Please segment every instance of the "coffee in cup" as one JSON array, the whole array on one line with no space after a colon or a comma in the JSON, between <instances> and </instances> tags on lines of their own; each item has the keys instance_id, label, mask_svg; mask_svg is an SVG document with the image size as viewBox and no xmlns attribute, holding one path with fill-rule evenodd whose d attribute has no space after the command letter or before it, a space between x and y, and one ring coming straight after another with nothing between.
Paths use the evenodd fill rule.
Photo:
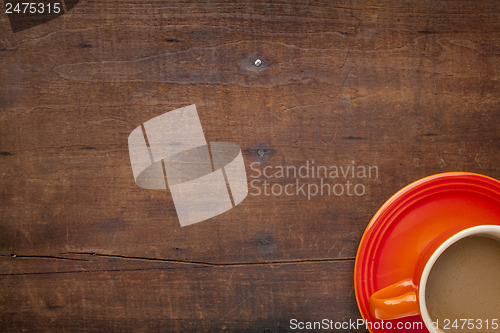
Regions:
<instances>
[{"instance_id":1,"label":"coffee in cup","mask_svg":"<svg viewBox=\"0 0 500 333\"><path fill-rule=\"evenodd\" d=\"M489 236L469 236L458 241L445 250L438 258L431 269L427 282L425 293L426 306L431 319L435 326L448 332L500 332L498 321L500 317L500 241Z\"/></svg>"}]
</instances>

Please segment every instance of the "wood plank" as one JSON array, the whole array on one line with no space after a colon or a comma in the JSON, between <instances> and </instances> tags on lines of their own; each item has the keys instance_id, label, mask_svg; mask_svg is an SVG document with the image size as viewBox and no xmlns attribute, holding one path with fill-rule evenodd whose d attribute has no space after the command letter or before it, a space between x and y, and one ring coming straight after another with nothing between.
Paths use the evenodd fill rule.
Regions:
<instances>
[{"instance_id":1,"label":"wood plank","mask_svg":"<svg viewBox=\"0 0 500 333\"><path fill-rule=\"evenodd\" d=\"M237 11L222 16L223 20L238 20L243 16L234 4L219 4L179 14L180 8L167 7L173 24L153 28L147 24L103 26L91 20L119 5L90 3L76 7L68 20L76 26L49 32L54 21L23 34L5 34L14 51L4 53L2 71L7 111L1 114L2 173L10 176L2 185L4 206L2 227L6 236L1 242L3 252L53 255L66 251L96 252L226 262L263 260L259 239L270 236L280 243L269 258L353 258L361 232L375 210L395 191L414 180L433 173L456 170L471 171L499 178L497 75L498 62L494 41L486 38L497 25L486 1L470 14L442 7L450 26L444 28L430 12L431 7L413 4L413 14L405 13L409 8L395 6L368 8L355 4L352 16L343 6L320 4L331 16L304 4L311 17L304 18L318 47L308 44L309 30L302 30L300 38L283 23L299 16L269 15L274 25L291 40L284 44L283 35L270 33L266 22L259 38L242 28L233 28L244 36L204 32L207 38L200 38L200 23L193 26L180 24L193 17L216 18L220 11ZM251 196L234 211L192 228L179 230L170 195L138 189L132 181L125 137L140 123L169 110L196 102L209 141L232 141L244 149L248 175L250 162L299 167L309 160L319 165L348 165L352 162L379 166L380 178L364 181L366 197L277 197ZM159 2L136 3L121 5L114 19L124 19L125 8L163 8ZM345 33L322 34L337 20ZM358 19L356 15L384 17L385 24ZM398 15L414 15L412 30L409 22L396 24ZM270 157L258 157L256 148L263 144L270 149ZM266 60L261 69L253 69L252 60L259 55ZM161 42L157 39L166 33L170 37L188 42ZM282 3L272 10L296 10ZM190 76L184 80L178 72L187 67ZM255 14L255 18L260 24L269 16ZM95 83L84 73L96 73ZM372 44L386 39L388 46ZM264 10L262 4L247 11ZM81 20L87 20L88 27L80 27ZM32 62L34 53L41 61ZM175 248L185 249L182 256ZM397 44L393 36L402 36ZM187 30L179 35L175 29Z\"/></svg>"},{"instance_id":2,"label":"wood plank","mask_svg":"<svg viewBox=\"0 0 500 333\"><path fill-rule=\"evenodd\" d=\"M358 318L352 287L352 271L358 243L371 217L390 195L411 182L434 173L453 171L477 172L500 180L499 43L500 34L499 5L494 1L251 1L86 1L80 1L69 13L35 28L12 34L7 16L0 13L0 326L7 331L32 330L91 331L99 330L252 331L287 331L289 316L303 314L305 320ZM339 177L328 182L363 184L364 195L255 195L255 190L237 207L209 220L181 229L170 192L140 189L133 180L126 139L132 130L150 118L189 104L196 104L207 141L233 142L242 149L249 180L267 180L258 173L280 166L298 168L313 162L317 166L377 166L377 178ZM294 184L296 176L269 179L270 185ZM298 180L319 185L319 178Z\"/></svg>"},{"instance_id":3,"label":"wood plank","mask_svg":"<svg viewBox=\"0 0 500 333\"><path fill-rule=\"evenodd\" d=\"M89 261L33 258L5 258L0 260L0 265L4 266L6 261L14 260L24 266L26 273L19 275L3 273L0 277L1 300L0 305L0 327L12 331L40 332L45 331L103 331L110 332L131 331L171 331L196 332L204 331L251 332L277 332L290 330L290 319L302 321L320 321L324 319L339 321L360 318L353 295L352 261L342 261L307 263L218 266L183 264L91 256L81 258ZM50 271L44 271L47 265L51 266ZM332 304L336 304L336 310L332 312Z\"/></svg>"}]
</instances>

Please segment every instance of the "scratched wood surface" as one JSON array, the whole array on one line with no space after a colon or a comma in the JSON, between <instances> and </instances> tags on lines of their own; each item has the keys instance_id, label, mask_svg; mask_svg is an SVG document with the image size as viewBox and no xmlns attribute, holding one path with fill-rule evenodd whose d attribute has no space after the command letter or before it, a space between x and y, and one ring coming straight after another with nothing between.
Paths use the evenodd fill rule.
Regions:
<instances>
[{"instance_id":1,"label":"scratched wood surface","mask_svg":"<svg viewBox=\"0 0 500 333\"><path fill-rule=\"evenodd\" d=\"M6 14L0 13L0 331L180 331L277 332L290 330L289 320L359 319L353 288L354 258L363 232L374 212L398 189L419 178L445 171L472 171L500 179L500 111L499 104L500 4L495 1L236 1L81 1L70 12L48 23L13 34ZM250 167L303 166L309 161L323 166L376 165L379 177L350 180L364 185L365 195L270 196L250 194L239 206L215 218L181 229L169 191L143 190L134 184L127 147L127 135L143 122L165 112L196 103L207 141L233 142L242 148L248 176L256 175ZM271 180L278 185L296 181L290 177Z\"/></svg>"}]
</instances>

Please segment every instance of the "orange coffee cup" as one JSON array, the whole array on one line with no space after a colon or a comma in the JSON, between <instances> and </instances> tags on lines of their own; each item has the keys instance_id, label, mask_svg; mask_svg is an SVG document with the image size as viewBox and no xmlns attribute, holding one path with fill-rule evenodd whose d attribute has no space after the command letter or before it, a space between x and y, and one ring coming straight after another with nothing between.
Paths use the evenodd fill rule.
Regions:
<instances>
[{"instance_id":1,"label":"orange coffee cup","mask_svg":"<svg viewBox=\"0 0 500 333\"><path fill-rule=\"evenodd\" d=\"M413 275L375 292L369 299L369 306L371 314L376 318L382 320L386 320L397 319L410 316L420 315L430 333L442 333L444 331L433 325L433 319L430 315L427 307L425 294L427 281L432 268L441 254L447 250L452 245L460 240L470 236L485 236L496 239L500 241L500 226L496 225L479 225L458 232L451 230L436 237L426 248L420 256L417 262Z\"/></svg>"}]
</instances>

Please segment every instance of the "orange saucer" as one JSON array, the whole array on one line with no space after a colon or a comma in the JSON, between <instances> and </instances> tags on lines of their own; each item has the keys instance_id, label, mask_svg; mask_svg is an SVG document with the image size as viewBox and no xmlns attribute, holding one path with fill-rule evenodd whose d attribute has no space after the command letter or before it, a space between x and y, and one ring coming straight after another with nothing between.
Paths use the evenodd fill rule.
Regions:
<instances>
[{"instance_id":1,"label":"orange saucer","mask_svg":"<svg viewBox=\"0 0 500 333\"><path fill-rule=\"evenodd\" d=\"M366 228L358 249L355 266L355 287L357 303L363 318L371 324L370 333L398 332L428 332L420 316L416 316L381 322L370 314L368 302L373 293L387 286L412 276L419 256L428 244L440 234L454 230L458 232L467 228L484 224L500 225L500 181L478 174L459 172L451 172L426 177L407 186L395 194L379 209ZM420 325L421 329L416 329Z\"/></svg>"}]
</instances>

